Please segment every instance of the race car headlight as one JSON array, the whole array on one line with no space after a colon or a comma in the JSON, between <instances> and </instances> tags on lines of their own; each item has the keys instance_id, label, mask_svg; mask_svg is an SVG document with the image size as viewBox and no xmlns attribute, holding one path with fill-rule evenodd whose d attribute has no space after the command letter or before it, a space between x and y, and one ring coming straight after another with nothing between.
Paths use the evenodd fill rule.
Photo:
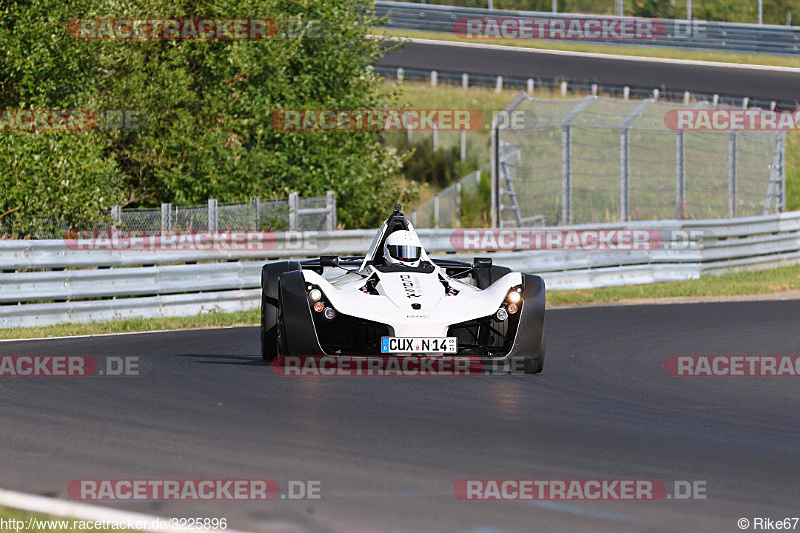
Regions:
<instances>
[{"instance_id":1,"label":"race car headlight","mask_svg":"<svg viewBox=\"0 0 800 533\"><path fill-rule=\"evenodd\" d=\"M499 308L495 314L497 320L503 322L501 321L505 321L508 317L508 312L505 308L501 307L502 308Z\"/></svg>"},{"instance_id":2,"label":"race car headlight","mask_svg":"<svg viewBox=\"0 0 800 533\"><path fill-rule=\"evenodd\" d=\"M320 289L316 288L312 288L309 292L308 294L311 301L315 302L319 301L322 297L322 293Z\"/></svg>"},{"instance_id":3,"label":"race car headlight","mask_svg":"<svg viewBox=\"0 0 800 533\"><path fill-rule=\"evenodd\" d=\"M517 304L522 300L521 287L515 287L510 290L507 295L506 299L509 303L513 304Z\"/></svg>"}]
</instances>

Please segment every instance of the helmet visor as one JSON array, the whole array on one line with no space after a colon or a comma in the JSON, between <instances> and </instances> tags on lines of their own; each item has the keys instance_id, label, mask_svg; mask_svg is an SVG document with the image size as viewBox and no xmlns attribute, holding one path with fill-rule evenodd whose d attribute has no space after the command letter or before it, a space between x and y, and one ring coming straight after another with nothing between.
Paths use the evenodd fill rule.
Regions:
<instances>
[{"instance_id":1,"label":"helmet visor","mask_svg":"<svg viewBox=\"0 0 800 533\"><path fill-rule=\"evenodd\" d=\"M406 262L412 262L420 260L421 251L421 247L408 245L388 245L388 250L391 257L398 260Z\"/></svg>"}]
</instances>

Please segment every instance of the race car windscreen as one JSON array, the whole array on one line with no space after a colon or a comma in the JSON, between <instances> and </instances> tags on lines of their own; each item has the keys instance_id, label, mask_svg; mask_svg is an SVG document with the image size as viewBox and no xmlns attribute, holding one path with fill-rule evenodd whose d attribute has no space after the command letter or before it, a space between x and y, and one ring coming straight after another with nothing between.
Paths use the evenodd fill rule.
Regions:
<instances>
[{"instance_id":1,"label":"race car windscreen","mask_svg":"<svg viewBox=\"0 0 800 533\"><path fill-rule=\"evenodd\" d=\"M388 245L389 254L395 259L406 262L412 262L420 259L421 251L421 247L406 245Z\"/></svg>"}]
</instances>

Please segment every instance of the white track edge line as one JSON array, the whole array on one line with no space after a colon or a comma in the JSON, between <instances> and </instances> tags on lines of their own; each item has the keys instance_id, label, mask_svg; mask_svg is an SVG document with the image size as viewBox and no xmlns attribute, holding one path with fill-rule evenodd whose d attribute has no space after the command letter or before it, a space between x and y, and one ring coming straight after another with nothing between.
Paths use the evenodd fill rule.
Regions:
<instances>
[{"instance_id":1,"label":"white track edge line","mask_svg":"<svg viewBox=\"0 0 800 533\"><path fill-rule=\"evenodd\" d=\"M168 518L92 505L80 502L74 502L8 490L0 488L0 506L53 516L73 518L77 520L115 522L140 522L169 521ZM146 531L177 533L197 533L197 529L173 528L164 528L149 529ZM232 529L207 529L203 531L210 533L245 533Z\"/></svg>"},{"instance_id":2,"label":"white track edge line","mask_svg":"<svg viewBox=\"0 0 800 533\"><path fill-rule=\"evenodd\" d=\"M679 59L663 58L644 56L631 56L611 54L555 50L480 43L470 43L430 39L384 36L370 36L378 38L386 38L419 44L446 46L455 46L469 48L479 48L502 51L510 51L565 56L569 56L632 61L652 62L693 66L704 66L720 68L788 72L793 73L800 73L800 68L762 65Z\"/></svg>"}]
</instances>

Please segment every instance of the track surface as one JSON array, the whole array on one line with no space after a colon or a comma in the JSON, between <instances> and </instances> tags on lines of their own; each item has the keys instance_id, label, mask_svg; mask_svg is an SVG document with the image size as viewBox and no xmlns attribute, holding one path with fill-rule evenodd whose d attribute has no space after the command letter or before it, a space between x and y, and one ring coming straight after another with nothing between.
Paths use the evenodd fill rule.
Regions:
<instances>
[{"instance_id":1,"label":"track surface","mask_svg":"<svg viewBox=\"0 0 800 533\"><path fill-rule=\"evenodd\" d=\"M564 309L548 312L548 359L544 374L524 377L426 378L287 378L275 376L257 355L258 329L246 328L73 339L0 343L1 354L141 355L153 363L150 374L137 378L0 378L0 487L66 498L66 484L73 479L270 478L321 481L325 498L317 501L139 503L120 507L174 517L227 517L231 528L271 531L735 531L738 518L799 516L797 491L800 486L800 378L678 378L666 376L662 366L666 356L680 354L796 355L800 346L800 301ZM640 478L707 481L708 500L640 502L461 502L452 497L453 482L468 478L609 479Z\"/></svg>"},{"instance_id":2,"label":"track surface","mask_svg":"<svg viewBox=\"0 0 800 533\"><path fill-rule=\"evenodd\" d=\"M528 50L496 49L408 42L398 49L388 52L377 64L381 66L410 68L474 74L500 75L522 78L549 79L564 79L581 82L672 89L791 102L800 100L800 74L793 72L758 70L732 67L728 68L700 65L671 64L641 60L627 60L553 54Z\"/></svg>"}]
</instances>

